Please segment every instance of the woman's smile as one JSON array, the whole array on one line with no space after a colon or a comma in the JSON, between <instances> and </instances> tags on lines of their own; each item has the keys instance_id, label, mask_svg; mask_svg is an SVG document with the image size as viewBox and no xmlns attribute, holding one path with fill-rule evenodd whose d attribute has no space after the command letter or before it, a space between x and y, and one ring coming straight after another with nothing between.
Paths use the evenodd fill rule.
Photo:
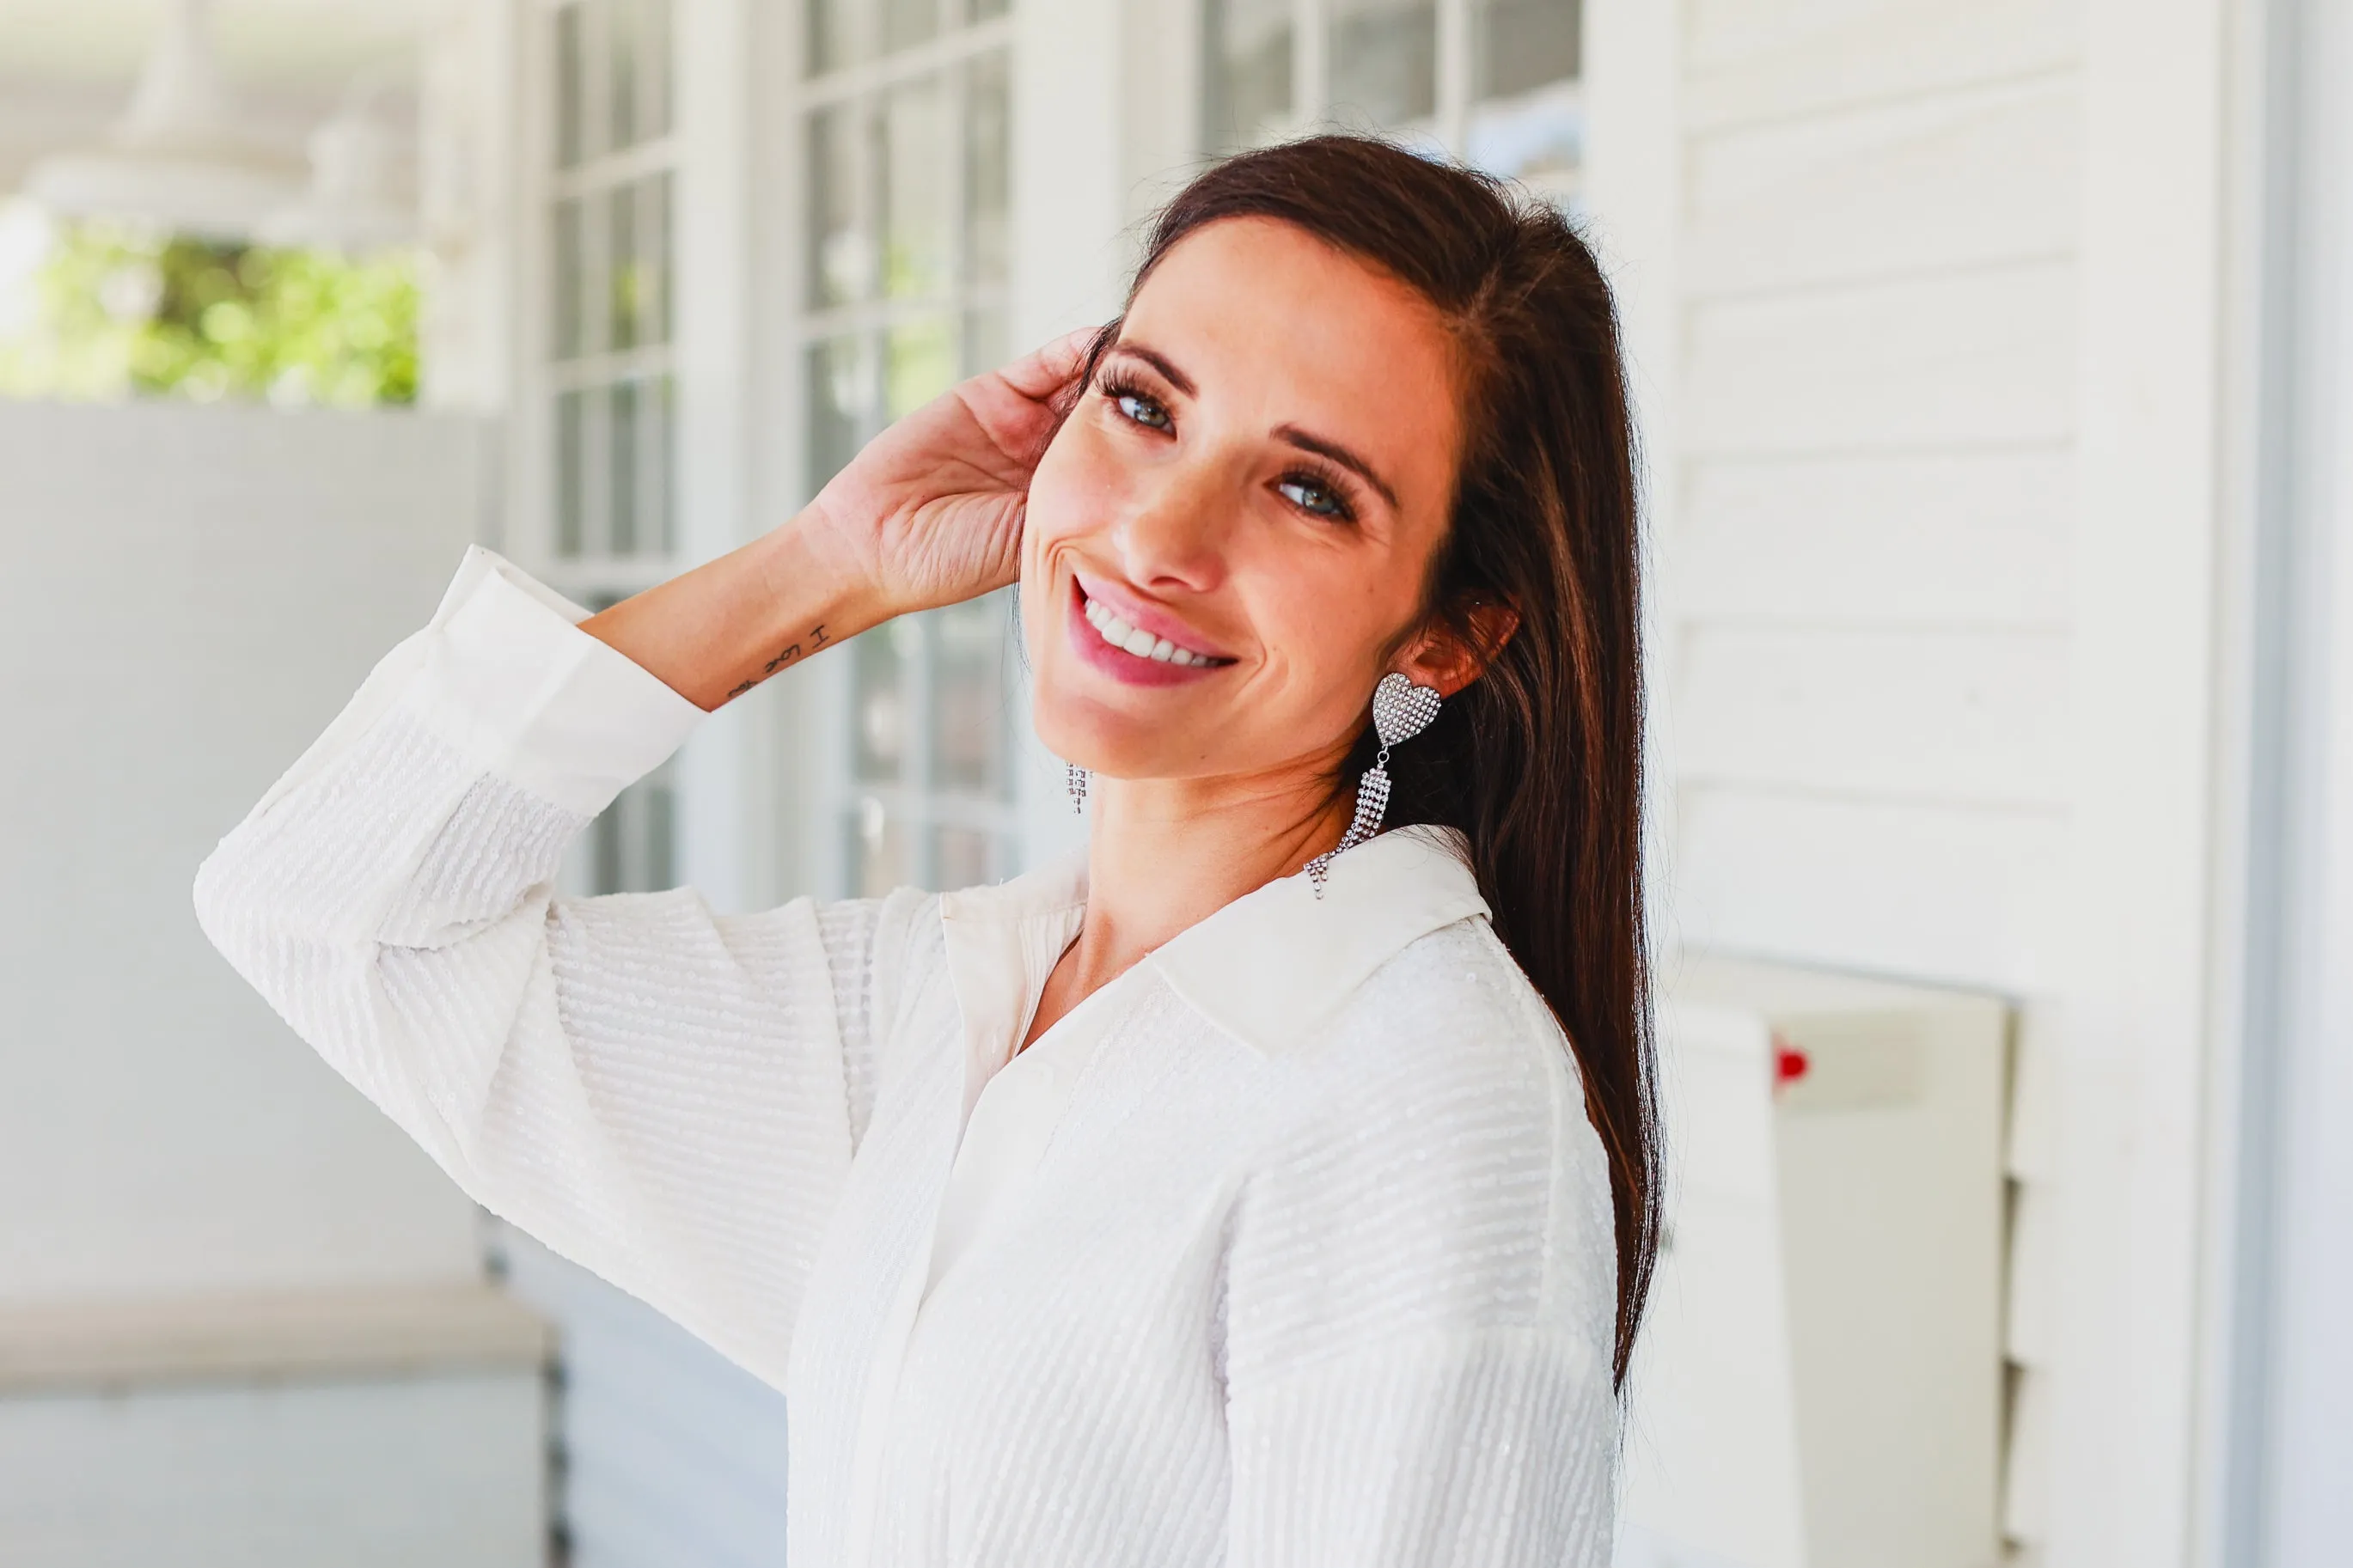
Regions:
<instances>
[{"instance_id":1,"label":"woman's smile","mask_svg":"<svg viewBox=\"0 0 2353 1568\"><path fill-rule=\"evenodd\" d=\"M1066 628L1075 652L1092 668L1128 685L1168 686L1205 679L1238 661L1215 650L1208 640L1173 616L1101 580L1090 581L1073 574Z\"/></svg>"}]
</instances>

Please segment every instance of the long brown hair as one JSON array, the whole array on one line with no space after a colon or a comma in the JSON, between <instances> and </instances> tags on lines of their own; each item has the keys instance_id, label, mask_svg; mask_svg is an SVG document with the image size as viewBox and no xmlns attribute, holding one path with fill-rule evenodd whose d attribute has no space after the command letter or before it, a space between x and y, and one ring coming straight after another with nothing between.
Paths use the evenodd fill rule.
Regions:
<instances>
[{"instance_id":1,"label":"long brown hair","mask_svg":"<svg viewBox=\"0 0 2353 1568\"><path fill-rule=\"evenodd\" d=\"M1431 301L1452 329L1462 365L1464 438L1448 530L1424 590L1425 615L1477 643L1480 603L1509 605L1518 627L1422 737L1395 752L1389 824L1442 823L1464 833L1496 932L1558 1019L1579 1065L1590 1118L1610 1160L1618 1268L1614 1379L1621 1387L1652 1270L1659 1234L1660 1157L1641 876L1641 674L1634 445L1612 297L1591 252L1565 216L1489 177L1366 138L1327 134L1242 154L1207 169L1163 210L1153 226L1129 299L1177 241L1217 220L1251 216L1287 222L1394 275ZM1347 765L1351 779L1373 760L1368 731ZM1097 339L1084 382L1116 333L1116 321Z\"/></svg>"}]
</instances>

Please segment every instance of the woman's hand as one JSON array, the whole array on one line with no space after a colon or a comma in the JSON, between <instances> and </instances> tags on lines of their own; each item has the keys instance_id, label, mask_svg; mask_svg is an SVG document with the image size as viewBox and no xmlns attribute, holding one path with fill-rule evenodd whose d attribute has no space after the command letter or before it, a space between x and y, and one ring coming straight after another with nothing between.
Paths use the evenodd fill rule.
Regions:
<instances>
[{"instance_id":1,"label":"woman's hand","mask_svg":"<svg viewBox=\"0 0 2353 1568\"><path fill-rule=\"evenodd\" d=\"M810 530L812 544L837 557L872 586L894 615L966 600L1012 582L1017 574L1029 480L1057 425L1056 403L1080 372L1094 328L1071 333L1002 369L972 377L890 426L828 482L792 526Z\"/></svg>"},{"instance_id":2,"label":"woman's hand","mask_svg":"<svg viewBox=\"0 0 2353 1568\"><path fill-rule=\"evenodd\" d=\"M714 709L784 668L894 616L974 597L1015 579L1029 479L1056 426L1055 403L1082 365L1092 329L1071 334L1005 369L972 378L897 423L865 448L800 514L751 543L584 620L580 629L607 643L705 710Z\"/></svg>"}]
</instances>

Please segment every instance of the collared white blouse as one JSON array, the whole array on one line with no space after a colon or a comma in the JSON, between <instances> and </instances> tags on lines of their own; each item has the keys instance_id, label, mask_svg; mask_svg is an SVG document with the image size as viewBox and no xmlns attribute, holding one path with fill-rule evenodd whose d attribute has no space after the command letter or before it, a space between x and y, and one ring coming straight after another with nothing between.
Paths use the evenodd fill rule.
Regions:
<instances>
[{"instance_id":1,"label":"collared white blouse","mask_svg":"<svg viewBox=\"0 0 2353 1568\"><path fill-rule=\"evenodd\" d=\"M1301 875L1269 883L1187 931L1015 1054L1050 970L1076 934L1086 895L1075 861L996 887L714 915L691 890L567 900L550 891L560 853L590 817L685 738L701 711L575 624L586 614L487 551L471 552L429 626L402 643L199 871L196 909L208 935L302 1036L483 1204L675 1318L788 1394L790 1449L786 1560L798 1568L1604 1564L1609 1552L1619 1426L1610 1377L1615 1287L1609 1173L1561 1032L1498 940L1452 834L1403 828L1339 856L1320 901Z\"/></svg>"}]
</instances>

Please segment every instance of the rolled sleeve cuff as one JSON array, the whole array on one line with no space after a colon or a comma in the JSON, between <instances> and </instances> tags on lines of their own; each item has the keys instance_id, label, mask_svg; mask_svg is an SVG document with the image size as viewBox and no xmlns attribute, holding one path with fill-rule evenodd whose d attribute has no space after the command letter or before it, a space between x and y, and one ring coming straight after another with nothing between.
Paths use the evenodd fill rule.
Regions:
<instances>
[{"instance_id":1,"label":"rolled sleeve cuff","mask_svg":"<svg viewBox=\"0 0 2353 1568\"><path fill-rule=\"evenodd\" d=\"M399 700L416 719L493 772L557 806L589 816L600 812L628 785L669 758L707 714L625 655L576 627L589 614L489 549L470 547L421 641L422 663Z\"/></svg>"}]
</instances>

